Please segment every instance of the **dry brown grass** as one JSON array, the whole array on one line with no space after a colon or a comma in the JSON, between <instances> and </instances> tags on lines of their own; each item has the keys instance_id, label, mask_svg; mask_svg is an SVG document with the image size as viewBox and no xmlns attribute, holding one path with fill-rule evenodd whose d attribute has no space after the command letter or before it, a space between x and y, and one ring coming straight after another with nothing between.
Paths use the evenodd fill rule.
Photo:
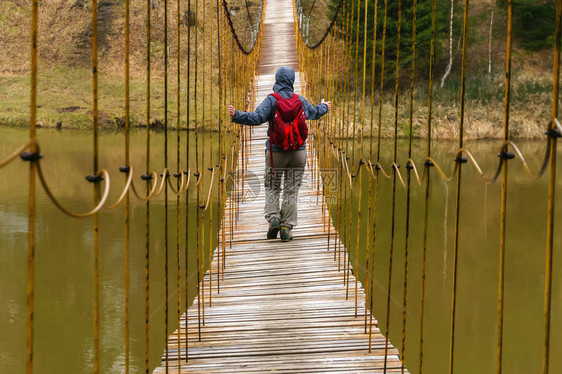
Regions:
<instances>
[{"instance_id":1,"label":"dry brown grass","mask_svg":"<svg viewBox=\"0 0 562 374\"><path fill-rule=\"evenodd\" d=\"M64 127L89 127L91 123L91 2L84 0L42 0L39 9L39 67L38 118L40 126L51 127L62 121ZM26 126L29 116L29 59L30 23L29 2L22 0L1 0L0 5L0 112L0 124ZM115 126L124 113L124 99L125 71L124 0L99 0L98 16L100 100L101 121L103 126ZM130 1L131 108L133 124L144 125L146 88L146 30L147 20L146 1ZM210 119L209 101L210 71L214 72L213 86L217 86L218 73L216 7L211 18L209 1L203 14L202 0L195 16L195 1L191 0L195 23L191 28L192 35L198 34L198 96L206 98L205 118ZM154 7L151 11L151 74L152 118L162 120L164 116L164 4L162 0L153 0ZM175 125L177 102L176 96L178 51L177 0L168 0L168 95L169 117L174 119L169 125ZM180 17L182 21L179 27L181 92L181 125L185 126L185 117L187 54L187 1L180 1ZM228 2L233 6L239 5L244 11L231 16L242 43L249 43L248 22L244 0L235 0ZM261 1L248 1L252 18L257 21ZM193 51L190 78L193 93L195 66ZM203 113L203 104L198 102L199 114ZM206 93L202 92L203 78L206 84ZM214 90L215 104L219 94ZM192 38L192 51L196 49ZM211 36L211 20L214 31Z\"/></svg>"},{"instance_id":2,"label":"dry brown grass","mask_svg":"<svg viewBox=\"0 0 562 374\"><path fill-rule=\"evenodd\" d=\"M517 138L534 139L543 138L545 130L550 120L552 103L552 80L545 76L541 77L527 73L513 76L509 128L511 137ZM504 94L503 78L500 74L490 81L486 77L467 85L464 124L464 138L468 140L475 139L499 139L504 137ZM455 89L447 85L442 89L435 87L432 117L432 137L438 139L457 139L459 134L460 112L460 93ZM421 84L415 88L413 108L413 136L419 138L427 138L428 119L427 84ZM383 98L381 137L394 137L395 118L394 97L393 92L387 92ZM404 89L399 92L397 129L399 137L409 137L409 91ZM357 105L354 127L353 114L353 101L344 101L336 103L334 113L338 113L349 105L349 115L341 121L350 125L350 136L359 137L361 125L361 104ZM366 97L367 102L363 135L371 135L371 117L370 98ZM375 99L373 135L378 134L378 95Z\"/></svg>"},{"instance_id":3,"label":"dry brown grass","mask_svg":"<svg viewBox=\"0 0 562 374\"><path fill-rule=\"evenodd\" d=\"M91 33L89 0L44 0L40 2L39 36L39 119L42 126L53 126L62 121L65 127L90 127L91 90L90 61L90 41ZM29 89L29 4L27 0L1 0L0 8L0 123L26 126L28 117ZM540 138L550 115L551 96L548 87L552 85L552 51L526 53L516 48L514 52L513 72L513 89L510 128L512 136L528 138ZM494 60L495 78L490 82L481 74L487 67L485 43L471 45L470 54L469 79L474 81L468 90L465 120L465 135L466 139L485 138L498 138L503 136L503 85L502 70L505 63L504 41L499 34L494 43ZM124 0L100 0L100 81L102 118L105 125L115 126L115 118L123 117L124 87ZM135 124L144 124L144 99L146 95L146 2L131 2L131 106ZM459 113L458 71L452 74L443 90L436 87L433 117L433 137L452 140L458 136ZM153 118L163 119L164 25L163 1L160 0L151 17L152 33L151 42ZM209 19L204 18L201 6L192 32L198 31L199 91L202 86L202 77L208 77L209 68L217 71L216 45L213 43L213 57L210 56L211 45ZM170 119L176 117L177 46L176 0L168 0L169 100ZM427 82L420 82L416 88L414 107L413 136L425 138L427 131ZM330 20L326 15L330 0L317 0L312 15L310 40L313 44L324 32ZM235 28L243 43L249 43L249 23L244 0L230 0L230 6L241 8L232 18ZM408 91L406 82L400 95L398 128L400 137L409 135ZM393 136L394 118L393 97L385 95L382 126L382 136ZM185 22L180 28L181 85L186 88L187 28ZM255 23L261 2L257 0L248 0L250 12ZM187 9L187 1L180 1L180 14L183 18ZM473 9L485 10L488 3L480 0ZM308 12L314 0L303 0L304 10ZM180 99L183 108L186 97L183 88ZM181 109L182 126L185 126L185 110ZM192 62L191 79L192 88L195 67ZM369 119L364 133L370 133ZM78 107L73 111L65 111L71 107ZM360 126L358 118L355 133ZM206 107L207 119L211 115ZM203 51L207 58L203 62ZM405 66L404 77L408 75Z\"/></svg>"},{"instance_id":4,"label":"dry brown grass","mask_svg":"<svg viewBox=\"0 0 562 374\"><path fill-rule=\"evenodd\" d=\"M82 67L89 67L91 56L91 9L89 0L44 0L40 2L39 17L39 67L45 70L53 66ZM30 23L29 2L24 0L3 0L0 5L0 74L26 74L29 70L29 59ZM99 0L98 13L98 30L100 69L108 73L122 73L124 60L124 23L124 0ZM145 1L131 2L130 23L131 72L133 76L144 76L146 63L146 34L147 14ZM164 8L163 1L152 0L157 6L151 10L151 41L153 74L161 74L163 70L164 20ZM177 0L168 0L168 41L170 69L174 69L177 62L177 41L178 29L176 20ZM245 43L249 41L247 14L244 7L244 0L235 0L228 2L233 6L239 6L243 9L232 17L234 25L241 40ZM203 8L200 4L195 28L199 30L199 49L203 50L203 36L207 35L207 42L210 43L210 6L206 7L206 17L203 19ZM182 64L186 62L187 26L183 23L179 28ZM261 1L248 1L253 19L256 22ZM180 1L180 19L186 17L187 1ZM192 0L192 11L195 11L195 2ZM216 17L213 25L216 33Z\"/></svg>"},{"instance_id":5,"label":"dry brown grass","mask_svg":"<svg viewBox=\"0 0 562 374\"><path fill-rule=\"evenodd\" d=\"M506 41L505 22L505 11L496 7L494 31L492 41L492 76L488 77L488 53L489 15L493 2L489 0L477 0L471 3L470 16L471 33L468 50L466 95L464 125L464 139L496 139L504 137L504 109ZM545 137L543 133L550 119L552 102L552 82L553 48L532 53L518 48L516 41L513 46L511 100L509 129L512 137L533 139ZM448 52L445 48L446 56L436 57L434 103L432 117L432 136L439 139L457 139L459 132L461 52L459 30L455 29L454 37L455 43L453 71L442 88L438 87L448 59ZM413 116L413 136L426 138L428 121L427 96L427 70L416 76L416 83ZM409 134L409 67L407 63L402 67L398 111L398 135L406 138ZM388 72L383 103L381 136L394 137L393 72ZM311 42L314 42L314 35L322 35L330 20L321 15L326 12L328 1L317 0L314 11L316 18L311 27ZM359 136L360 110L355 116L357 125L353 125L352 115L343 121L351 126L350 133ZM370 134L370 108L368 108L363 134ZM314 0L303 0L303 6L306 13ZM378 125L378 96L376 96L375 121ZM352 77L348 82L353 87L355 83ZM455 9L462 13L462 6ZM372 133L377 134L376 124ZM340 105L348 105L345 100Z\"/></svg>"}]
</instances>

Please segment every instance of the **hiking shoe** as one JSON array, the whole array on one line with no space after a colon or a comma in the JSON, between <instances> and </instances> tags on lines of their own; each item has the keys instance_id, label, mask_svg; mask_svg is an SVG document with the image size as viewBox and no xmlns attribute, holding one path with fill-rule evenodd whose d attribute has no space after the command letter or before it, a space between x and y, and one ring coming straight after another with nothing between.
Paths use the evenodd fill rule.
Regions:
<instances>
[{"instance_id":1,"label":"hiking shoe","mask_svg":"<svg viewBox=\"0 0 562 374\"><path fill-rule=\"evenodd\" d=\"M293 240L293 236L291 230L291 228L283 226L281 228L281 233L280 235L281 241L285 242Z\"/></svg>"},{"instance_id":2,"label":"hiking shoe","mask_svg":"<svg viewBox=\"0 0 562 374\"><path fill-rule=\"evenodd\" d=\"M277 235L280 229L280 224L278 219L274 218L272 218L269 222L269 228L267 234L267 238L270 239L276 239L277 237Z\"/></svg>"}]
</instances>

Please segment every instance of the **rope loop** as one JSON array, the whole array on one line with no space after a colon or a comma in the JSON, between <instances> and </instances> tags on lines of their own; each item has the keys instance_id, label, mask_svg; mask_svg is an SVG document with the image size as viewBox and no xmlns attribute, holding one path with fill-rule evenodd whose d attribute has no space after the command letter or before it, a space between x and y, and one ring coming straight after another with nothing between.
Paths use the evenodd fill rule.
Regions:
<instances>
[{"instance_id":1,"label":"rope loop","mask_svg":"<svg viewBox=\"0 0 562 374\"><path fill-rule=\"evenodd\" d=\"M133 169L132 166L123 166L119 168L121 172L127 173L127 179L124 190L122 192L119 198L115 203L110 206L105 208L107 210L113 210L118 207L127 195L129 191L132 184L133 173Z\"/></svg>"},{"instance_id":2,"label":"rope loop","mask_svg":"<svg viewBox=\"0 0 562 374\"><path fill-rule=\"evenodd\" d=\"M23 159L25 160L23 156L24 151L30 147L32 145L36 144L36 140L28 140L28 141L17 149L7 157L5 159L1 160L0 161L0 168L1 168L8 164L19 156Z\"/></svg>"},{"instance_id":3,"label":"rope loop","mask_svg":"<svg viewBox=\"0 0 562 374\"><path fill-rule=\"evenodd\" d=\"M139 200L146 201L150 200L151 198L155 193L157 186L157 173L153 171L151 174L145 175L147 174L141 175L141 179L151 183L152 185L150 192L145 196L141 196L137 191L134 183L131 183L131 188L133 192L133 193Z\"/></svg>"},{"instance_id":4,"label":"rope loop","mask_svg":"<svg viewBox=\"0 0 562 374\"><path fill-rule=\"evenodd\" d=\"M107 200L109 194L110 186L110 178L108 173L105 169L101 169L99 173L94 177L99 177L101 182L103 179L105 187L104 191L100 200L96 206L91 210L85 213L74 213L63 207L61 203L57 200L49 187L46 181L40 162L37 162L37 170L40 181L47 195L52 202L60 211L69 216L76 218L86 218L91 216L95 214L100 211L105 204Z\"/></svg>"},{"instance_id":5,"label":"rope loop","mask_svg":"<svg viewBox=\"0 0 562 374\"><path fill-rule=\"evenodd\" d=\"M174 183L170 178L166 178L168 179L168 184L170 187L173 193L179 196L185 191L185 175L182 171L182 173L174 173L173 177L178 178L182 177L181 178L180 185L177 189L175 188L174 187Z\"/></svg>"}]
</instances>

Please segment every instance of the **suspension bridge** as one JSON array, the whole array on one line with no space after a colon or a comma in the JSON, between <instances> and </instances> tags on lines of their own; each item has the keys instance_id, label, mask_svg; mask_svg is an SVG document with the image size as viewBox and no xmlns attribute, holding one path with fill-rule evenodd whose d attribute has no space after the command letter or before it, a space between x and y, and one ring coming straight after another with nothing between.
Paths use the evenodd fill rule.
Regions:
<instances>
[{"instance_id":1,"label":"suspension bridge","mask_svg":"<svg viewBox=\"0 0 562 374\"><path fill-rule=\"evenodd\" d=\"M313 147L309 147L309 170L299 193L299 224L294 231L295 239L289 244L263 239L268 224L260 218L265 204L265 192L242 194L233 226L227 221L223 229L236 227L234 233L225 232L229 244L223 283L211 286L211 272L206 273L207 291L216 295L210 300L202 322L199 317L205 301L194 303L188 312L187 329L185 316L176 332L169 338L167 351L162 364L155 372L215 372L226 373L278 371L283 372L349 372L400 371L401 366L397 351L391 346L385 351L385 340L376 326L369 325L371 340L364 322L365 295L360 291L357 300L346 298L346 282L354 283L354 279L342 277L334 256L335 251L329 252L330 241L328 230L332 233L331 240L335 241L333 226L328 228L331 223L314 178L318 166ZM268 0L266 6L262 54L254 84L255 97L258 104L270 93L275 81L275 72L278 66L297 67L296 39L292 1ZM250 171L261 184L265 177L264 146L267 135L267 125L253 130L246 144L247 152L239 156L238 170ZM295 92L302 92L300 77L296 75ZM210 270L220 267L218 255Z\"/></svg>"},{"instance_id":2,"label":"suspension bridge","mask_svg":"<svg viewBox=\"0 0 562 374\"><path fill-rule=\"evenodd\" d=\"M544 212L546 241L540 366L542 374L561 370L552 348L562 338L553 321L557 305L555 257L558 253L555 223L557 140L562 134L559 112L560 55L562 0L556 0L555 31L551 117L545 120L544 157L538 171L532 168L509 132L512 61L512 2L508 0L504 132L495 173L486 173L464 139L470 1L465 0L460 44L462 53L457 150L449 167L432 155L432 117L435 45L436 1L431 2L429 70L425 154L417 160L413 135L417 0L412 3L411 57L400 55L402 0L396 0L398 21L393 74L385 68L388 1L371 3L363 0L340 0L325 34L313 45L307 39L311 10L306 14L299 0L263 0L257 19L246 8L251 31L250 44L240 39L227 1L190 0L170 10L164 0L163 58L164 170L154 170L150 123L153 118L151 28L152 2L146 5L146 163L142 168L130 155L130 69L131 41L129 0L125 0L125 74L123 166L115 166L124 177L115 201L110 201L111 187L116 184L99 162L99 99L98 2L92 0L92 173L85 178L93 187L93 209L78 213L67 208L50 187L49 176L42 169L43 158L37 133L39 2L31 1L30 110L30 140L0 161L0 169L14 162L29 163L26 350L22 357L27 373L41 372L34 360L38 346L35 339L37 192L42 190L54 206L69 217L91 219L93 258L93 305L91 370L96 374L113 365L103 363L102 334L111 323L101 319L100 234L100 220L117 208L123 210L124 299L122 372L296 372L431 372L424 365L424 321L431 317L425 313L429 213L432 209L430 181L456 182L450 298L450 305L438 314L449 318L445 354L440 358L449 373L464 371L458 362L458 275L463 242L458 238L462 227L463 173L470 165L485 186L501 180L499 226L497 314L493 365L497 373L504 371L505 293L508 163L519 162L520 170L536 179L548 175L547 207ZM261 186L266 170L264 160L265 126L250 129L231 123L226 110L228 103L245 110L252 110L271 92L277 67L288 66L297 70L295 89L315 104L323 99L335 101L333 110L317 124L310 124L306 173L299 197L299 225L294 229L295 240L287 243L264 239L268 224L261 218L265 196ZM130 320L131 296L130 256L135 250L144 254L143 315L142 329ZM405 76L410 78L407 158L399 162L398 127L400 85ZM380 156L384 91L393 96L392 162L388 163ZM144 247L131 247L131 198L140 200L144 207ZM421 232L419 279L412 280L409 265L413 226ZM154 225L163 229L164 267L151 266ZM411 202L415 186L423 189L421 219L413 223ZM164 319L157 327L163 337L156 346L151 340L154 310L164 309ZM187 27L185 40L181 40L182 11L195 15L196 27ZM381 204L390 206L388 233L379 227ZM131 334L145 338L143 354L132 353ZM404 220L402 260L396 259L399 220ZM368 49L382 43L380 61L367 64ZM381 280L375 269L381 251L388 257ZM170 94L169 67L176 62L175 95ZM401 188L404 193L405 214L396 212ZM173 14L177 40L170 40L169 15ZM156 222L150 213L162 206L165 219ZM154 301L150 290L162 286L163 300ZM419 296L414 308L410 299L413 281ZM405 74L400 59L410 58L410 69ZM392 184L387 194L380 192L386 179ZM380 288L384 294L382 306L375 300ZM152 283L155 272L163 277L161 284ZM399 308L398 318L391 319L392 306ZM413 314L419 315L417 325L410 326ZM369 22L375 24L372 35L367 35ZM376 25L383 20L382 36ZM397 280L397 262L402 268ZM167 106L174 101L175 112ZM204 153L207 147L218 152ZM182 135L188 145L182 148Z\"/></svg>"}]
</instances>

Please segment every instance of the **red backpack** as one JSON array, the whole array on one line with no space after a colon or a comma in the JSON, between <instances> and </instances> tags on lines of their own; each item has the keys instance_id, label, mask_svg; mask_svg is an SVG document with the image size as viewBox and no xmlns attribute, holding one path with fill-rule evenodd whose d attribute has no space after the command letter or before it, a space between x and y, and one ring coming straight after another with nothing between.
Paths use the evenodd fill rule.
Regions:
<instances>
[{"instance_id":1,"label":"red backpack","mask_svg":"<svg viewBox=\"0 0 562 374\"><path fill-rule=\"evenodd\" d=\"M276 111L273 120L273 125L270 131L269 137L270 145L270 152L271 152L272 143L284 151L299 150L304 144L308 134L308 129L302 103L297 94L293 94L292 98L284 99L277 93L273 93L272 96L276 98L277 102L276 107Z\"/></svg>"}]
</instances>

